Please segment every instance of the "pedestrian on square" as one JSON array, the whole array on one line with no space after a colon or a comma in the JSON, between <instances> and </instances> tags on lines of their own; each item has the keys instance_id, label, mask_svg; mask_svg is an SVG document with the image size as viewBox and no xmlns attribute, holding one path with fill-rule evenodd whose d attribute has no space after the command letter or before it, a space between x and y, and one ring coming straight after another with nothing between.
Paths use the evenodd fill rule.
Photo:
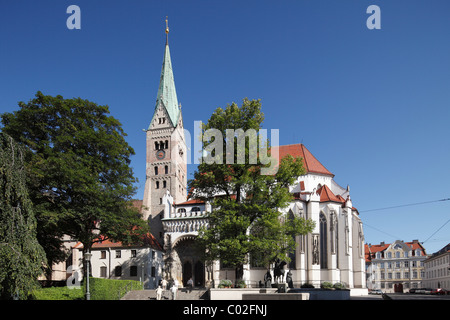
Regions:
<instances>
[{"instance_id":1,"label":"pedestrian on square","mask_svg":"<svg viewBox=\"0 0 450 320\"><path fill-rule=\"evenodd\" d=\"M191 292L193 287L193 282L192 277L188 280L187 284L188 288L188 292Z\"/></svg>"},{"instance_id":2,"label":"pedestrian on square","mask_svg":"<svg viewBox=\"0 0 450 320\"><path fill-rule=\"evenodd\" d=\"M156 298L157 300L161 300L163 289L162 290L161 286L158 286L157 290L156 288Z\"/></svg>"},{"instance_id":3,"label":"pedestrian on square","mask_svg":"<svg viewBox=\"0 0 450 320\"><path fill-rule=\"evenodd\" d=\"M172 300L176 300L177 292L178 289L177 286L173 285L170 289L170 290L172 293Z\"/></svg>"},{"instance_id":4,"label":"pedestrian on square","mask_svg":"<svg viewBox=\"0 0 450 320\"><path fill-rule=\"evenodd\" d=\"M161 287L163 291L162 292L162 296L164 299L168 299L168 296L167 298L165 293L167 289L167 280L163 279L161 281Z\"/></svg>"},{"instance_id":5,"label":"pedestrian on square","mask_svg":"<svg viewBox=\"0 0 450 320\"><path fill-rule=\"evenodd\" d=\"M161 284L162 289L165 290L167 289L167 281L164 279L162 279Z\"/></svg>"}]
</instances>

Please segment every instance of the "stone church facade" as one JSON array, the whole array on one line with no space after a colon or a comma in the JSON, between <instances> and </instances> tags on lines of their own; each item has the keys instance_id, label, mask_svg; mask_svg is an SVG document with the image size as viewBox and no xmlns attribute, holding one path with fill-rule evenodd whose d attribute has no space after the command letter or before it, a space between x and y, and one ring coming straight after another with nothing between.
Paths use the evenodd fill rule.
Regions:
<instances>
[{"instance_id":1,"label":"stone church facade","mask_svg":"<svg viewBox=\"0 0 450 320\"><path fill-rule=\"evenodd\" d=\"M144 218L149 221L153 235L162 244L165 251L163 276L168 280L176 279L183 285L192 277L196 286L217 286L222 279L234 280L234 269L223 268L219 260L211 266L204 266L201 252L197 252L195 243L199 228L208 225L207 213L212 210L209 203L187 197L187 150L184 132L181 108L178 104L167 36L168 32L167 27L165 49L161 75L154 113L146 133L146 179L142 213ZM278 146L280 158L288 154L302 157L307 173L299 177L290 189L295 199L283 211L286 218L297 216L312 219L316 224L314 231L310 234L296 237L297 247L294 254L290 255L291 261L285 268L291 271L295 288L309 282L318 288L322 282L343 283L350 289L362 292L366 291L363 226L357 209L352 206L349 187L343 188L334 181L334 175L319 162L303 144ZM244 280L248 286L257 287L267 270L253 262L250 256L248 264L244 266Z\"/></svg>"}]
</instances>

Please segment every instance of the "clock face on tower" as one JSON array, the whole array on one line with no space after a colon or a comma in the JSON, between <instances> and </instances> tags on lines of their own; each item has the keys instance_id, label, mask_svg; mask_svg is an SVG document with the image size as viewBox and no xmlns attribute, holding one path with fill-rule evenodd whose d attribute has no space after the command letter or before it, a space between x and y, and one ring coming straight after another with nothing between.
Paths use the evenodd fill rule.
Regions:
<instances>
[{"instance_id":1,"label":"clock face on tower","mask_svg":"<svg viewBox=\"0 0 450 320\"><path fill-rule=\"evenodd\" d=\"M165 155L165 154L164 150L159 150L156 152L156 156L158 160L160 160L164 159Z\"/></svg>"}]
</instances>

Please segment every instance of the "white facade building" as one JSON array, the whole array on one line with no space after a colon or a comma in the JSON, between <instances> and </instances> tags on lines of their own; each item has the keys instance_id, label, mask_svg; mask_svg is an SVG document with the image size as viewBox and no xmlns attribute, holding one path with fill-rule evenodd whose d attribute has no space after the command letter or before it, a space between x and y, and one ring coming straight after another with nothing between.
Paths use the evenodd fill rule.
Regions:
<instances>
[{"instance_id":1,"label":"white facade building","mask_svg":"<svg viewBox=\"0 0 450 320\"><path fill-rule=\"evenodd\" d=\"M375 245L368 244L365 247L367 270L367 287L372 290L379 289L384 292L388 293L399 292L408 292L410 289L423 287L424 271L424 262L427 257L425 249L417 239L410 242L406 242L397 240L390 244L382 243Z\"/></svg>"},{"instance_id":2,"label":"white facade building","mask_svg":"<svg viewBox=\"0 0 450 320\"><path fill-rule=\"evenodd\" d=\"M149 235L145 245L141 246L126 246L119 242L112 242L108 240L96 242L91 249L92 256L90 261L91 267L91 272L90 276L98 278L125 280L134 280L143 282L146 289L151 289L156 288L162 278L163 270L163 255L162 248L153 236ZM77 243L72 249L72 271L76 271L76 268L82 269L82 265L83 247L81 243Z\"/></svg>"},{"instance_id":3,"label":"white facade building","mask_svg":"<svg viewBox=\"0 0 450 320\"><path fill-rule=\"evenodd\" d=\"M450 291L450 243L443 248L439 251L430 256L427 260L424 261L425 269L425 276L423 280L423 286L426 288L436 289L437 288L441 288L445 290Z\"/></svg>"}]
</instances>

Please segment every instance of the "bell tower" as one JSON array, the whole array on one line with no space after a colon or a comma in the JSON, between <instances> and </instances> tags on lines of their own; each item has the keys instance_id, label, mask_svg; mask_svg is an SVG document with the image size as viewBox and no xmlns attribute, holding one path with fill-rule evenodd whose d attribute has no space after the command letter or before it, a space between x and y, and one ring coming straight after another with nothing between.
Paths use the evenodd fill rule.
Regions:
<instances>
[{"instance_id":1,"label":"bell tower","mask_svg":"<svg viewBox=\"0 0 450 320\"><path fill-rule=\"evenodd\" d=\"M153 115L146 133L146 178L143 205L143 218L149 221L152 234L162 244L164 239L163 234L162 222L164 207L163 198L168 190L172 196L174 203L184 202L187 197L187 153L181 109L181 105L178 104L168 41L169 27L166 17L166 41L159 86Z\"/></svg>"}]
</instances>

